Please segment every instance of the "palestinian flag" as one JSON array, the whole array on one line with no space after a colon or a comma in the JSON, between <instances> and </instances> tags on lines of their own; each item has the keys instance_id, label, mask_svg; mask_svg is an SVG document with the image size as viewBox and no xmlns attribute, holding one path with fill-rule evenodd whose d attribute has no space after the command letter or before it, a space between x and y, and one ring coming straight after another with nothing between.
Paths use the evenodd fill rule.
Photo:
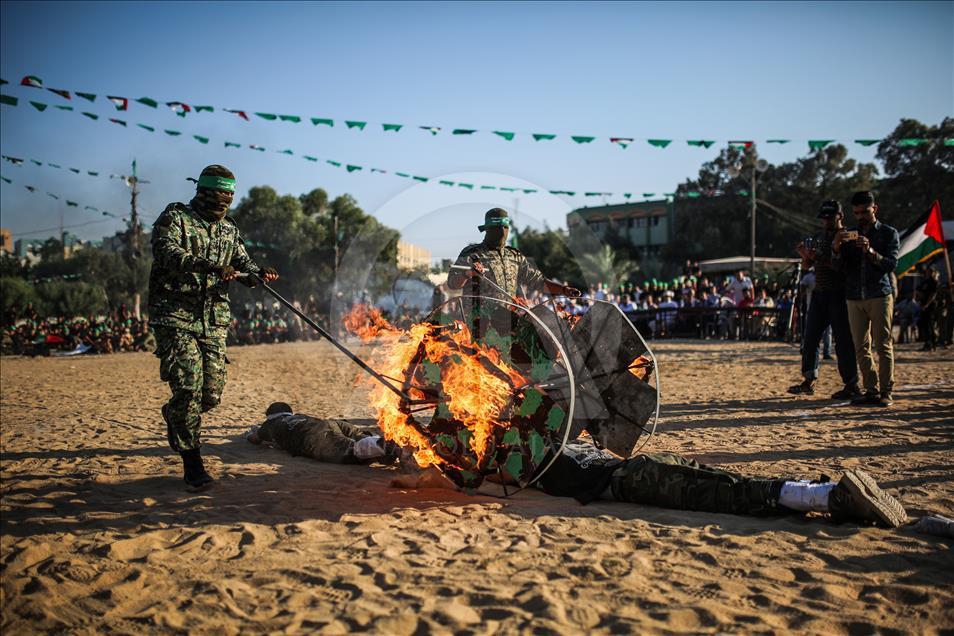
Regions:
<instances>
[{"instance_id":1,"label":"palestinian flag","mask_svg":"<svg viewBox=\"0 0 954 636\"><path fill-rule=\"evenodd\" d=\"M943 251L945 247L945 242L939 201L935 201L929 211L915 222L912 227L902 234L898 259L895 272L899 278L907 274L920 263Z\"/></svg>"},{"instance_id":2,"label":"palestinian flag","mask_svg":"<svg viewBox=\"0 0 954 636\"><path fill-rule=\"evenodd\" d=\"M731 140L727 143L729 147L741 149L747 149L751 148L754 142L749 140Z\"/></svg>"},{"instance_id":3,"label":"palestinian flag","mask_svg":"<svg viewBox=\"0 0 954 636\"><path fill-rule=\"evenodd\" d=\"M634 142L634 138L611 137L609 142L616 144L625 149Z\"/></svg>"},{"instance_id":4,"label":"palestinian flag","mask_svg":"<svg viewBox=\"0 0 954 636\"><path fill-rule=\"evenodd\" d=\"M115 107L118 111L124 111L128 110L128 106L129 102L128 98L115 96L108 96L107 99L112 102Z\"/></svg>"},{"instance_id":5,"label":"palestinian flag","mask_svg":"<svg viewBox=\"0 0 954 636\"><path fill-rule=\"evenodd\" d=\"M28 86L38 88L42 88L43 84L41 79L35 76L26 76L21 79L20 85L24 86Z\"/></svg>"},{"instance_id":6,"label":"palestinian flag","mask_svg":"<svg viewBox=\"0 0 954 636\"><path fill-rule=\"evenodd\" d=\"M166 102L166 106L173 110L177 115L181 117L185 117L188 112L191 112L191 107L187 104L177 101L173 101L169 102Z\"/></svg>"},{"instance_id":7,"label":"palestinian flag","mask_svg":"<svg viewBox=\"0 0 954 636\"><path fill-rule=\"evenodd\" d=\"M233 109L225 109L225 112L227 112L235 114L246 121L249 121L249 117L245 111Z\"/></svg>"}]
</instances>

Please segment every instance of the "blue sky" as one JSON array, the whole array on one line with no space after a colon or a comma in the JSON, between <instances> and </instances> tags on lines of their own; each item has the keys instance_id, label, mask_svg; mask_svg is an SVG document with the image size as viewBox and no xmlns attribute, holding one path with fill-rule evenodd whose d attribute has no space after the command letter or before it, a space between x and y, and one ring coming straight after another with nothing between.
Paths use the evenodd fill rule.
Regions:
<instances>
[{"instance_id":1,"label":"blue sky","mask_svg":"<svg viewBox=\"0 0 954 636\"><path fill-rule=\"evenodd\" d=\"M690 148L681 140L662 150L639 140L623 151L606 137L694 139L794 139L788 146L759 146L769 161L789 161L807 152L806 139L880 138L905 116L934 124L954 113L954 5L950 3L446 3L2 3L0 7L0 77L10 82L2 92L22 98L18 107L0 106L0 144L3 154L61 164L64 168L0 165L1 174L15 182L0 187L2 225L18 233L57 226L62 212L67 226L102 219L82 205L126 213L129 193L120 181L72 174L65 167L123 174L134 157L145 180L140 211L152 218L170 201L190 199L192 186L184 180L209 163L224 163L237 174L240 195L253 185L270 184L283 193L300 194L320 185L332 194L351 193L366 210L439 256L450 256L479 236L475 228L487 206L518 207L522 224L564 226L566 211L603 200L464 190L369 173L370 166L454 181L577 191L669 192L719 150ZM105 99L105 94L214 105L217 112L176 117L170 110L132 104L127 113L116 113ZM45 86L100 94L95 104L14 85L27 73L42 78ZM555 141L535 142L525 133L509 143L488 133L451 137L454 127L558 134ZM303 116L303 124L244 120L220 111L223 107ZM118 220L76 227L81 238L98 238L121 227ZM75 112L32 109L29 99L91 111L103 117L95 123ZM302 159L302 153L366 167L355 173ZM180 138L136 129L135 122L182 131ZM267 152L223 148L224 139L266 147ZM343 129L343 119L373 121L364 132ZM853 157L871 161L874 152L849 143ZM82 203L78 210L44 195L48 191ZM335 128L308 124L311 116L335 118ZM406 124L400 133L382 133L381 121ZM569 135L596 135L594 143L577 145ZM420 124L444 127L437 137L415 128ZM108 116L128 120L128 129L104 121ZM212 138L206 147L191 139L193 133ZM292 148L292 158L275 151Z\"/></svg>"}]
</instances>

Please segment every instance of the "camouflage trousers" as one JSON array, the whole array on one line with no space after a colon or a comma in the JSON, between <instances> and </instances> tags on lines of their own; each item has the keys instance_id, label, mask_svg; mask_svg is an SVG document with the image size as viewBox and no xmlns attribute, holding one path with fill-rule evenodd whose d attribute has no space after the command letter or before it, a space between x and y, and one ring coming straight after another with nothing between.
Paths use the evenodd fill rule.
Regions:
<instances>
[{"instance_id":1,"label":"camouflage trousers","mask_svg":"<svg viewBox=\"0 0 954 636\"><path fill-rule=\"evenodd\" d=\"M225 352L226 346L224 337L206 337L182 330L166 327L155 327L157 346L155 354L160 360L160 378L169 383L172 393L170 400L163 406L162 413L167 426L169 444L173 450L179 452L196 448L200 445L200 433L201 413L209 411L219 404L226 381Z\"/></svg>"},{"instance_id":2,"label":"camouflage trousers","mask_svg":"<svg viewBox=\"0 0 954 636\"><path fill-rule=\"evenodd\" d=\"M610 482L612 495L616 500L675 509L746 515L786 514L791 512L777 504L784 479L754 478L700 464L693 460L670 454L645 454L626 461L614 471Z\"/></svg>"},{"instance_id":3,"label":"camouflage trousers","mask_svg":"<svg viewBox=\"0 0 954 636\"><path fill-rule=\"evenodd\" d=\"M304 456L323 462L348 464L361 463L355 456L353 450L355 441L372 434L356 427L344 420L322 419L301 415L291 415L265 423L259 431L263 440L271 442L294 456Z\"/></svg>"}]
</instances>

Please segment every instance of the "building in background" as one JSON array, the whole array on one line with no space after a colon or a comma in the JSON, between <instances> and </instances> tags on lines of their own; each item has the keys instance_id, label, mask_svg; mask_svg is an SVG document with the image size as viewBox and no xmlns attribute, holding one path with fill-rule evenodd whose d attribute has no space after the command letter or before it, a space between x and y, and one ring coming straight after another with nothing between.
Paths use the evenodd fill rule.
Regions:
<instances>
[{"instance_id":1,"label":"building in background","mask_svg":"<svg viewBox=\"0 0 954 636\"><path fill-rule=\"evenodd\" d=\"M428 270L430 266L431 256L430 251L422 247L402 241L398 241L397 264L400 269L410 270L421 269Z\"/></svg>"},{"instance_id":2,"label":"building in background","mask_svg":"<svg viewBox=\"0 0 954 636\"><path fill-rule=\"evenodd\" d=\"M571 237L582 228L587 227L599 240L604 240L613 231L637 248L641 257L659 257L662 247L673 241L674 213L673 201L668 200L642 202L579 208L567 214L567 225Z\"/></svg>"},{"instance_id":3,"label":"building in background","mask_svg":"<svg viewBox=\"0 0 954 636\"><path fill-rule=\"evenodd\" d=\"M10 254L14 253L14 243L12 233L12 231L6 228L0 228L0 251Z\"/></svg>"},{"instance_id":4,"label":"building in background","mask_svg":"<svg viewBox=\"0 0 954 636\"><path fill-rule=\"evenodd\" d=\"M22 259L29 257L34 257L40 250L46 239L19 239L14 242L14 254L17 258Z\"/></svg>"}]
</instances>

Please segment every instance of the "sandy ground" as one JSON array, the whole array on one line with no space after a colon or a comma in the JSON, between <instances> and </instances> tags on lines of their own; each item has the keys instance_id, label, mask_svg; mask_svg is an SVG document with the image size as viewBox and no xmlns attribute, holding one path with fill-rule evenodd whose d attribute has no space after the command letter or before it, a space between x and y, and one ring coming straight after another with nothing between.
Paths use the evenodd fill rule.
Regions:
<instances>
[{"instance_id":1,"label":"sandy ground","mask_svg":"<svg viewBox=\"0 0 954 636\"><path fill-rule=\"evenodd\" d=\"M954 558L951 541L920 534L832 524L820 517L762 519L666 510L611 502L587 505L526 491L507 501L437 489L410 491L390 488L391 469L326 465L248 444L240 435L274 399L288 399L299 411L369 422L365 388L355 386L355 369L325 342L233 348L224 403L205 420L205 451L218 485L208 493L187 494L180 479L180 460L168 451L158 409L169 391L158 379L157 359L144 353L70 359L3 359L0 434L2 445L2 626L4 635L41 631L150 633L162 631L235 632L369 631L388 634L460 633L787 632L863 634L877 632L936 633L954 628ZM896 406L890 410L861 409L783 393L798 377L795 351L783 344L675 342L657 344L665 395L659 434L649 446L754 474L814 476L862 466L902 500L911 515L954 512L954 352L924 354L905 346L898 349ZM837 390L835 367L827 361L822 371L821 394Z\"/></svg>"}]
</instances>

